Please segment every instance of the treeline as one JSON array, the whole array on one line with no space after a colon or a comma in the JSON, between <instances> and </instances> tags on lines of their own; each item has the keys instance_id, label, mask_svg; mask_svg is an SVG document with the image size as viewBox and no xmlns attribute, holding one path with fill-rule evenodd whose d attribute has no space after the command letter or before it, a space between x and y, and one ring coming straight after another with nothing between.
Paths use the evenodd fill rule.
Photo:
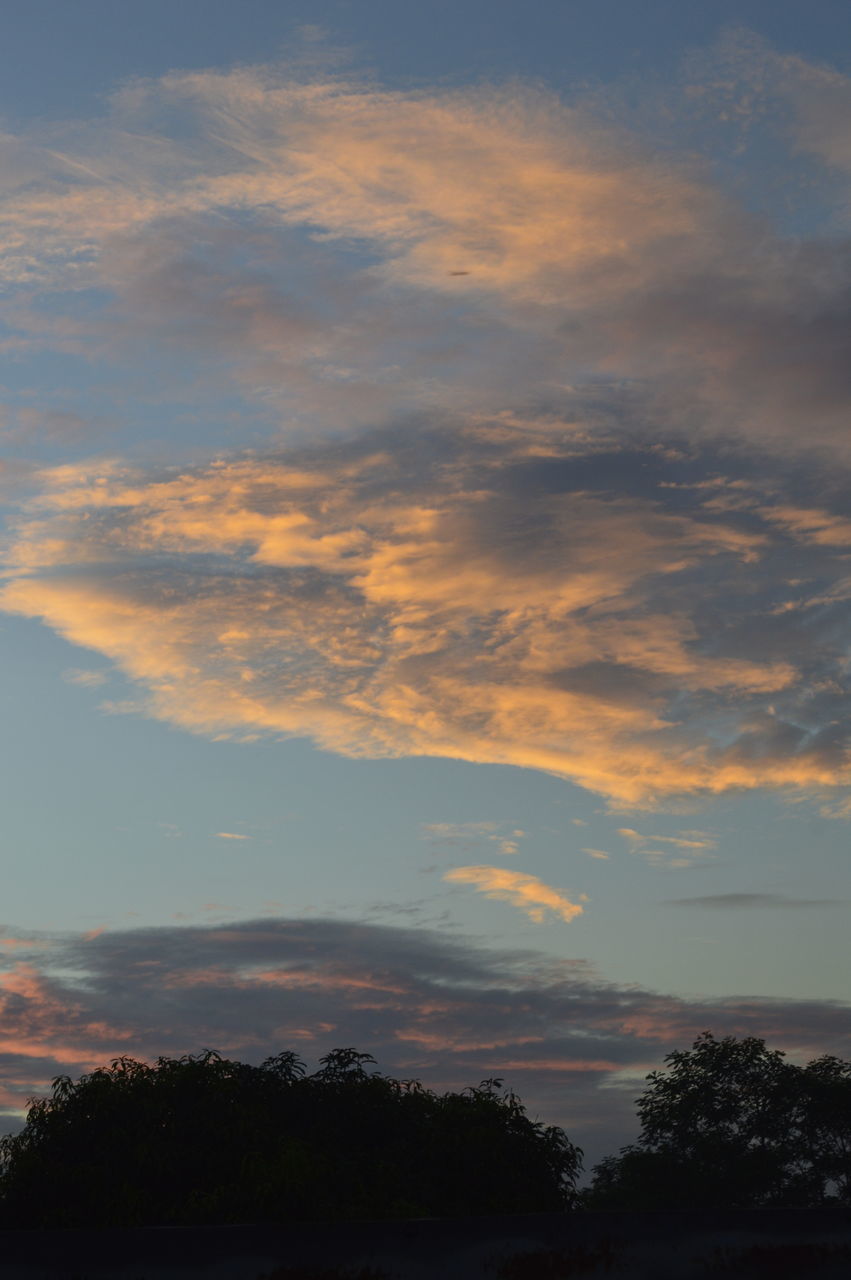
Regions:
<instances>
[{"instance_id":1,"label":"treeline","mask_svg":"<svg viewBox=\"0 0 851 1280\"><path fill-rule=\"evenodd\" d=\"M519 1099L494 1078L463 1091L436 1094L414 1080L396 1080L368 1070L374 1059L353 1049L338 1049L321 1059L320 1069L310 1076L295 1053L283 1052L257 1067L225 1059L214 1052L145 1064L124 1056L74 1083L68 1076L55 1079L51 1098L32 1101L23 1131L0 1141L0 1226L32 1228L210 1224L421 1217L561 1210L571 1205L582 1156L559 1128L530 1121Z\"/></svg>"},{"instance_id":2,"label":"treeline","mask_svg":"<svg viewBox=\"0 0 851 1280\"><path fill-rule=\"evenodd\" d=\"M479 1215L588 1209L667 1209L851 1205L851 1064L828 1055L799 1068L755 1037L717 1039L707 1031L689 1049L668 1055L665 1069L651 1074L636 1107L642 1127L638 1141L598 1164L589 1187L577 1192L583 1153L560 1128L531 1121L519 1099L494 1078L460 1092L434 1093L415 1080L396 1080L371 1070L375 1059L353 1049L337 1049L325 1057L312 1075L291 1051L253 1067L212 1053L160 1059L152 1066L124 1056L75 1082L64 1076L53 1081L52 1097L32 1101L23 1131L0 1140L0 1226L33 1228L211 1224Z\"/></svg>"}]
</instances>

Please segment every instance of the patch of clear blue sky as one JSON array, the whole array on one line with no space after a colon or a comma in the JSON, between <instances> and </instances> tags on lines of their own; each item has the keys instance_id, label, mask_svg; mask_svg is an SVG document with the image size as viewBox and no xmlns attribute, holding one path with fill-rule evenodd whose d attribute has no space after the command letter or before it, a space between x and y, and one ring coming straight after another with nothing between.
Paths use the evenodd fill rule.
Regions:
<instances>
[{"instance_id":1,"label":"patch of clear blue sky","mask_svg":"<svg viewBox=\"0 0 851 1280\"><path fill-rule=\"evenodd\" d=\"M446 81L509 76L538 77L558 90L586 80L608 80L643 72L663 78L670 74L687 48L709 44L726 27L739 24L753 29L780 48L833 62L851 59L851 20L847 0L710 0L447 0L402 3L398 0L150 0L29 0L4 6L0 64L0 109L8 121L92 113L105 92L128 77L156 75L173 68L189 69L267 60L291 49L299 26L323 26L330 40L350 49L359 66L371 67L385 81Z\"/></svg>"},{"instance_id":2,"label":"patch of clear blue sky","mask_svg":"<svg viewBox=\"0 0 851 1280\"><path fill-rule=\"evenodd\" d=\"M559 955L589 957L611 980L704 994L845 995L845 912L826 910L721 912L664 906L664 899L730 892L775 892L810 898L841 898L845 843L841 827L759 795L726 801L688 815L608 815L598 799L556 779L527 771L426 760L352 761L316 751L304 743L214 744L136 715L103 715L99 700L128 694L120 679L95 690L64 682L63 670L103 666L35 623L6 618L0 624L0 716L7 727L2 743L4 918L11 926L57 929L200 921L207 903L220 903L225 914L346 914L395 923L437 923L498 945L544 946ZM538 79L558 89L639 76L665 81L690 47L707 46L730 24L748 25L778 47L842 65L851 49L849 0L577 0L429 0L419 5L392 0L284 2L273 0L32 0L4 7L0 50L0 114L9 129L38 117L54 120L98 112L104 95L130 77L268 59L296 48L298 27L314 23L386 83L458 83L511 75ZM440 882L441 870L460 863L500 861L591 899L586 915L570 925L535 927L513 909ZM615 835L620 825L662 835L697 826L715 831L719 846L704 868L677 872L650 868ZM41 357L5 380L56 388L53 400L108 415L108 392L91 393L85 364ZM487 822L527 832L517 858L501 858L493 842L429 846L421 824ZM588 859L584 845L610 851L609 861ZM217 830L247 834L246 842L216 839ZM139 407L125 406L130 436ZM157 419L146 400L141 416Z\"/></svg>"}]
</instances>

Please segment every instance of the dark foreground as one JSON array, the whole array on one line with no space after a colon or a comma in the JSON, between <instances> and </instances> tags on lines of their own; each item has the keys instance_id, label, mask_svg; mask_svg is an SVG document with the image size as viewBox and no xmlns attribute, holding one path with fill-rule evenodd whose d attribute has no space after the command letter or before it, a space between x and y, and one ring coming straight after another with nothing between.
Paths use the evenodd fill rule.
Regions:
<instances>
[{"instance_id":1,"label":"dark foreground","mask_svg":"<svg viewBox=\"0 0 851 1280\"><path fill-rule=\"evenodd\" d=\"M0 1279L5 1280L215 1280L487 1280L556 1280L603 1276L628 1280L677 1280L681 1277L788 1277L800 1280L848 1280L851 1275L851 1210L748 1210L724 1212L542 1214L468 1219L440 1219L338 1224L297 1224L286 1227L251 1226L0 1232Z\"/></svg>"}]
</instances>

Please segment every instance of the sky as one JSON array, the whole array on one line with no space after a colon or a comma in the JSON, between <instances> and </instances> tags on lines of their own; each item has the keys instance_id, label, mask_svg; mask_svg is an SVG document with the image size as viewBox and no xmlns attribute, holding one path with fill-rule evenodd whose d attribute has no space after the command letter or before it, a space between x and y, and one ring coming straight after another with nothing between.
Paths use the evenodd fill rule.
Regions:
<instances>
[{"instance_id":1,"label":"sky","mask_svg":"<svg viewBox=\"0 0 851 1280\"><path fill-rule=\"evenodd\" d=\"M760 1036L801 1063L826 1052L851 1057L847 964L851 798L851 436L851 14L845 1L436 0L418 7L382 0L120 0L33 0L6 9L0 61L0 679L4 885L0 947L0 1127L17 1128L29 1097L126 1053L147 1060L211 1048L249 1062L294 1047L310 1065L339 1045L373 1053L381 1070L451 1089L502 1076L536 1117L563 1125L591 1164L635 1136L634 1102L646 1074L702 1032Z\"/></svg>"}]
</instances>

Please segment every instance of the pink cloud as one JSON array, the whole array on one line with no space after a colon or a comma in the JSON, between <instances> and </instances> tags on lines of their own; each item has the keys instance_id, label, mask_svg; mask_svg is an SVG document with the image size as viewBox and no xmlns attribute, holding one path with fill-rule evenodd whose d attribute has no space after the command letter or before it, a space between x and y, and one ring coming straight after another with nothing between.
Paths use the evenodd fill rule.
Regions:
<instances>
[{"instance_id":1,"label":"pink cloud","mask_svg":"<svg viewBox=\"0 0 851 1280\"><path fill-rule=\"evenodd\" d=\"M635 1127L630 1100L640 1091L641 1077L708 1026L720 1034L758 1034L802 1060L827 1052L850 1055L848 1007L831 1001L691 1000L605 982L579 961L558 963L544 954L475 948L452 936L345 921L267 919L213 927L182 927L105 932L87 942L80 934L30 939L30 956L3 975L0 996L4 1033L0 1054L0 1103L13 1111L24 1107L27 1096L47 1091L50 1078L64 1072L75 1076L124 1053L146 1060L210 1048L255 1062L288 1046L303 1046L313 1062L334 1046L350 1043L374 1054L386 1072L419 1077L434 1087L462 1087L488 1075L503 1074L534 1112L567 1126L594 1159L626 1141ZM86 973L84 985L65 976L72 970Z\"/></svg>"}]
</instances>

